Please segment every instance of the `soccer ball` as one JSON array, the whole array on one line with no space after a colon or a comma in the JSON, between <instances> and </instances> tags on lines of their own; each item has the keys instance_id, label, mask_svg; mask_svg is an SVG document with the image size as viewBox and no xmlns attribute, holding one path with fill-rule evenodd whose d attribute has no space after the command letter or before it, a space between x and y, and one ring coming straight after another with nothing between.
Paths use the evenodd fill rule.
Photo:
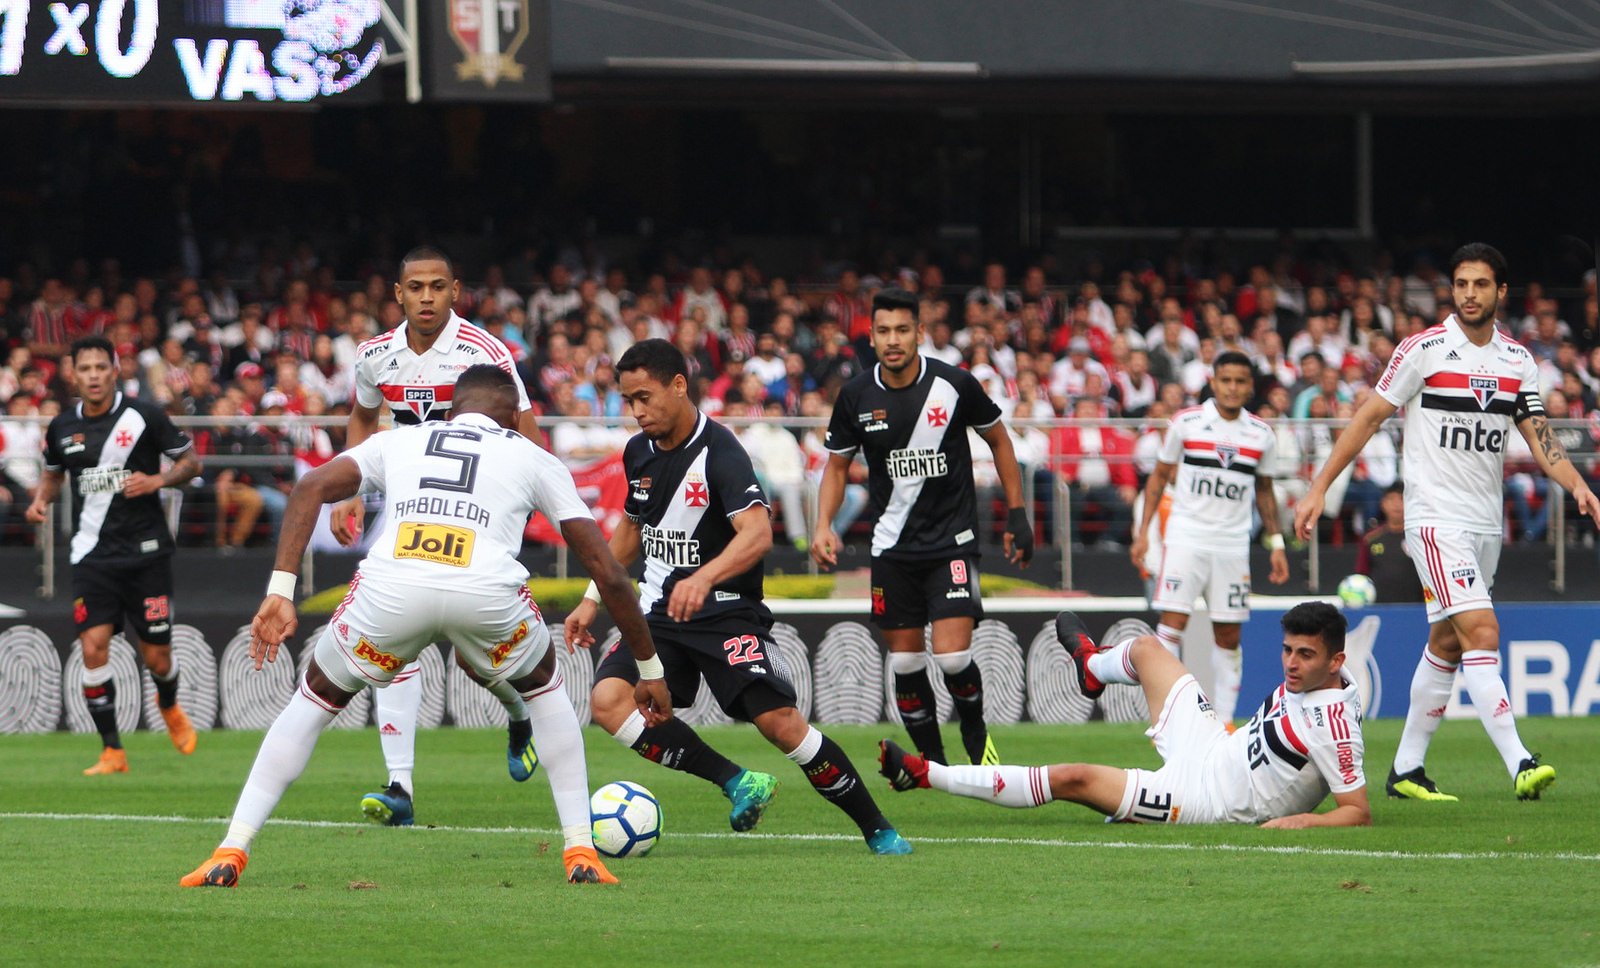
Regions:
<instances>
[{"instance_id":1,"label":"soccer ball","mask_svg":"<svg viewBox=\"0 0 1600 968\"><path fill-rule=\"evenodd\" d=\"M1351 574L1340 582L1337 589L1337 595L1347 608L1361 608L1371 604L1375 601L1377 593L1374 583L1368 576L1361 574Z\"/></svg>"},{"instance_id":2,"label":"soccer ball","mask_svg":"<svg viewBox=\"0 0 1600 968\"><path fill-rule=\"evenodd\" d=\"M591 798L592 835L596 849L606 856L615 858L644 855L654 847L661 833L661 810L659 801L644 786L628 781L615 781L604 785L595 791Z\"/></svg>"}]
</instances>

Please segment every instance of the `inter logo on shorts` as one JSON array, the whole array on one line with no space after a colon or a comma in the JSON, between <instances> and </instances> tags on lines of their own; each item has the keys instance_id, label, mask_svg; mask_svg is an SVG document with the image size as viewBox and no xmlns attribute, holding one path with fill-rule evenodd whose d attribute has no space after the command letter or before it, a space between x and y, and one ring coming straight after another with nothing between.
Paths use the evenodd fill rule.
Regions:
<instances>
[{"instance_id":1,"label":"inter logo on shorts","mask_svg":"<svg viewBox=\"0 0 1600 968\"><path fill-rule=\"evenodd\" d=\"M1237 444L1225 442L1216 442L1215 447L1215 455L1221 467L1227 469L1240 452Z\"/></svg>"},{"instance_id":2,"label":"inter logo on shorts","mask_svg":"<svg viewBox=\"0 0 1600 968\"><path fill-rule=\"evenodd\" d=\"M417 559L457 567L466 567L470 564L475 534L469 529L433 523L403 522L399 528L393 553L396 559Z\"/></svg>"},{"instance_id":3,"label":"inter logo on shorts","mask_svg":"<svg viewBox=\"0 0 1600 968\"><path fill-rule=\"evenodd\" d=\"M1469 378L1469 386L1481 409L1487 409L1499 387L1498 378L1491 376L1474 376Z\"/></svg>"}]
</instances>

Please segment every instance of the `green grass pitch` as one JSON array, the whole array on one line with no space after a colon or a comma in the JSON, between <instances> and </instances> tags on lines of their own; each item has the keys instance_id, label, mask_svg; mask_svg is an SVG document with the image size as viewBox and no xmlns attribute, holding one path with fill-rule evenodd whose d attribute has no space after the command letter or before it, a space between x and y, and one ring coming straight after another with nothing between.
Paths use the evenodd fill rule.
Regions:
<instances>
[{"instance_id":1,"label":"green grass pitch","mask_svg":"<svg viewBox=\"0 0 1600 968\"><path fill-rule=\"evenodd\" d=\"M129 735L130 775L82 778L98 749L92 735L0 736L0 963L420 965L447 964L898 964L1281 965L1397 963L1582 965L1600 963L1600 722L1540 719L1522 723L1523 735L1561 774L1542 802L1519 803L1477 722L1445 722L1430 756L1429 771L1461 804L1385 801L1381 788L1400 728L1394 719L1368 724L1367 774L1375 796L1373 828L1324 831L1106 825L1088 810L1065 804L1011 811L927 791L893 794L875 773L875 743L890 727L829 729L868 776L884 810L917 848L911 857L871 857L847 820L812 792L797 769L746 727L704 729L707 738L743 764L778 774L783 787L755 834L730 834L723 797L705 783L644 762L593 728L587 732L591 784L632 778L663 800L666 832L652 855L610 864L623 883L614 889L563 884L554 812L542 774L519 786L505 776L502 733L445 729L423 733L418 743L418 828L390 829L359 825L358 797L384 778L373 732L329 732L275 817L260 837L238 890L181 890L176 882L216 845L260 741L259 733L209 732L192 758L176 755L162 735ZM1075 759L1154 767L1159 760L1137 727L1094 724L1081 727L1012 726L995 730L1003 760L1031 764Z\"/></svg>"}]
</instances>

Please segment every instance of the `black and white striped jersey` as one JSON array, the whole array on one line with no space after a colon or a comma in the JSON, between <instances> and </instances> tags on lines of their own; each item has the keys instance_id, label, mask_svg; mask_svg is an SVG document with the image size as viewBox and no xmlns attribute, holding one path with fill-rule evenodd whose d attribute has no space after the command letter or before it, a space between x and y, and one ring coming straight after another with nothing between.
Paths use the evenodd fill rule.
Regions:
<instances>
[{"instance_id":1,"label":"black and white striped jersey","mask_svg":"<svg viewBox=\"0 0 1600 968\"><path fill-rule=\"evenodd\" d=\"M869 469L870 513L878 514L872 542L872 555L909 558L951 553L976 554L978 545L975 493L968 429L984 430L1000 422L1002 412L970 373L923 355L917 380L907 388L891 389L881 380L881 364L849 381L840 389L824 444L830 452L847 456L864 449Z\"/></svg>"},{"instance_id":2,"label":"black and white striped jersey","mask_svg":"<svg viewBox=\"0 0 1600 968\"><path fill-rule=\"evenodd\" d=\"M663 450L642 433L631 438L624 451L624 468L630 487L624 510L640 527L642 555L646 566L641 586L641 609L650 620L665 620L667 602L676 583L722 553L736 533L731 520L738 513L757 505L770 509L747 452L728 429L701 413L689 438L672 450ZM759 561L745 572L727 578L713 587L695 619L748 609L767 616L763 599L763 566Z\"/></svg>"},{"instance_id":3,"label":"black and white striped jersey","mask_svg":"<svg viewBox=\"0 0 1600 968\"><path fill-rule=\"evenodd\" d=\"M175 545L160 503L159 492L131 499L123 496L122 486L131 473L160 474L162 456L176 458L193 447L189 437L175 426L161 408L117 393L108 412L97 417L84 417L81 401L54 418L47 429L44 458L48 470L69 474L73 497L74 532L70 558L73 565L85 560L110 564L132 563L149 556L171 554Z\"/></svg>"}]
</instances>

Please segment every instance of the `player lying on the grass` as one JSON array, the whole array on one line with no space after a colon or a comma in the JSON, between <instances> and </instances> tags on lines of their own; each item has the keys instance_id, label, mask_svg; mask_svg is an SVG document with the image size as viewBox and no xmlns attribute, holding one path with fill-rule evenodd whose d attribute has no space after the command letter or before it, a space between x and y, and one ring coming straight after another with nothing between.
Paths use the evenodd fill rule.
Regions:
<instances>
[{"instance_id":1,"label":"player lying on the grass","mask_svg":"<svg viewBox=\"0 0 1600 968\"><path fill-rule=\"evenodd\" d=\"M1071 652L1086 696L1099 696L1107 683L1141 684L1153 717L1148 731L1165 763L1156 771L1077 763L1038 767L941 766L908 753L887 739L880 744L882 773L898 791L924 786L1009 807L1034 807L1058 798L1082 804L1119 821L1149 823L1258 823L1276 829L1370 824L1364 773L1360 702L1356 687L1343 673L1346 618L1330 604L1310 602L1295 606L1282 617L1284 683L1274 690L1245 727L1229 736L1191 674L1152 632L1102 648L1093 643L1083 623L1071 612L1059 613L1056 635ZM1336 807L1324 813L1310 813L1331 791Z\"/></svg>"},{"instance_id":2,"label":"player lying on the grass","mask_svg":"<svg viewBox=\"0 0 1600 968\"><path fill-rule=\"evenodd\" d=\"M296 693L268 731L234 813L227 835L211 857L179 882L184 886L234 886L247 863L250 844L287 788L302 773L320 735L355 694L370 684L381 688L438 637L450 639L462 668L480 682L510 682L526 702L565 838L563 860L569 882L616 883L593 850L583 734L555 663L549 630L526 588L527 571L516 561L524 524L535 509L560 524L564 538L595 579L642 672L633 698L646 722L658 723L672 714L662 667L627 574L613 556L563 463L512 431L516 414L513 377L492 365L470 367L454 384L454 415L449 422L430 422L376 435L300 479L289 497L271 583L251 626L251 653L257 666L276 659L279 648L298 626L293 599L295 573L322 505L351 497L366 480L383 489L390 506L385 525L318 643Z\"/></svg>"},{"instance_id":3,"label":"player lying on the grass","mask_svg":"<svg viewBox=\"0 0 1600 968\"><path fill-rule=\"evenodd\" d=\"M858 826L870 850L879 855L909 854L912 848L882 814L846 752L798 713L795 689L769 635L774 620L763 600L763 559L773 544L770 509L746 451L729 430L700 412L690 400L683 354L663 339L635 343L617 362L622 397L641 430L627 442L623 456L629 487L624 517L612 535L610 549L624 563L643 556L642 607L661 655L674 701L683 706L693 702L702 680L729 717L751 723L803 771L817 793L840 809ZM655 724L640 716L628 700L641 671L627 651L616 646L598 663L591 699L594 720L621 743L661 765L700 777L718 786L731 801L730 824L736 832L754 828L774 793L777 781L771 775L743 769L722 756L678 718ZM568 646L591 647L598 602L591 590L564 625ZM625 628L620 642L631 642Z\"/></svg>"}]
</instances>

